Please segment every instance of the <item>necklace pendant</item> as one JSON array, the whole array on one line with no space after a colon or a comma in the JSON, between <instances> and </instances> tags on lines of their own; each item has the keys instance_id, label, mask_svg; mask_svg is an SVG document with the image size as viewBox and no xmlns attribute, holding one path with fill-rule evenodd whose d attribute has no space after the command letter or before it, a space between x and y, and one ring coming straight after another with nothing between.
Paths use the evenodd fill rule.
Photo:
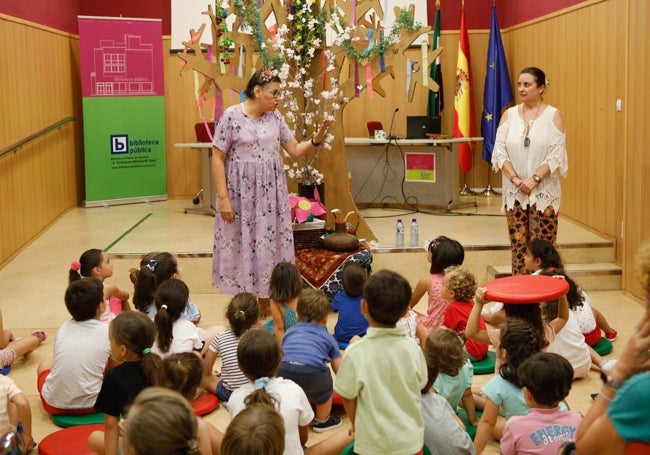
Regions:
<instances>
[{"instance_id":1,"label":"necklace pendant","mask_svg":"<svg viewBox=\"0 0 650 455\"><path fill-rule=\"evenodd\" d=\"M530 139L527 135L524 139L524 143L523 143L525 148L527 148L530 144Z\"/></svg>"}]
</instances>

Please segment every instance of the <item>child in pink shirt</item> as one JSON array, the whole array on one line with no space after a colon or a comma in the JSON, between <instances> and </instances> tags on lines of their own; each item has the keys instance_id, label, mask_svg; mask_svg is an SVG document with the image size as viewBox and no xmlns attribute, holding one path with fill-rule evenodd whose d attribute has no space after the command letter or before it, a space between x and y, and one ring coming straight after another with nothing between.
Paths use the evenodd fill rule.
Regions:
<instances>
[{"instance_id":1,"label":"child in pink shirt","mask_svg":"<svg viewBox=\"0 0 650 455\"><path fill-rule=\"evenodd\" d=\"M526 416L512 416L506 423L500 445L501 453L505 455L523 454L556 455L563 443L575 441L576 431L582 420L582 415L576 411L562 411L558 405L569 393L573 380L573 368L565 358L557 354L546 352L540 352L526 359L518 368L517 372L523 385L524 397L530 409Z\"/></svg>"},{"instance_id":2,"label":"child in pink shirt","mask_svg":"<svg viewBox=\"0 0 650 455\"><path fill-rule=\"evenodd\" d=\"M410 309L415 306L426 292L428 295L428 306L426 315L421 315L417 321L422 327L427 334L441 326L446 308L449 303L441 294L443 282L443 272L447 267L455 265L462 265L464 258L464 250L461 244L457 241L444 236L439 236L428 244L427 249L427 261L431 264L429 274L421 278L417 284L410 301Z\"/></svg>"}]
</instances>

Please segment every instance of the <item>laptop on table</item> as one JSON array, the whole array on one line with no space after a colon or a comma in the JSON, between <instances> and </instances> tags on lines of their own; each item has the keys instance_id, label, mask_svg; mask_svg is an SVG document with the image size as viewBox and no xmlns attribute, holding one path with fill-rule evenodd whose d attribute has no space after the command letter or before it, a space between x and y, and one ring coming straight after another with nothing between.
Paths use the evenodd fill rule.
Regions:
<instances>
[{"instance_id":1,"label":"laptop on table","mask_svg":"<svg viewBox=\"0 0 650 455\"><path fill-rule=\"evenodd\" d=\"M407 132L406 139L426 139L428 138L427 134L441 134L441 116L407 116Z\"/></svg>"}]
</instances>

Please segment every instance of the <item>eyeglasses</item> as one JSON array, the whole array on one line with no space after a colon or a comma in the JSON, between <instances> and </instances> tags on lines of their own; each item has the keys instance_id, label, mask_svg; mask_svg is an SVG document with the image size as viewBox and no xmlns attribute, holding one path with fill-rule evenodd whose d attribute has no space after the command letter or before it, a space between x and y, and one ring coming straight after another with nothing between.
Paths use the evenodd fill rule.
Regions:
<instances>
[{"instance_id":1,"label":"eyeglasses","mask_svg":"<svg viewBox=\"0 0 650 455\"><path fill-rule=\"evenodd\" d=\"M282 93L282 92L278 90L274 90L264 89L263 87L262 91L263 90L271 94L271 95L274 99L278 99L281 97Z\"/></svg>"}]
</instances>

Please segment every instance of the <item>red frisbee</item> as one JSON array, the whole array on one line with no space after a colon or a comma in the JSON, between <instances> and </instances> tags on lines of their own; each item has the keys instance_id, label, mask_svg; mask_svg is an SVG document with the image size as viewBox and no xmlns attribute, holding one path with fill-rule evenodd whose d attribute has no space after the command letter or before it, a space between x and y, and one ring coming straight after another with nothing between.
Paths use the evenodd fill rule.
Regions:
<instances>
[{"instance_id":1,"label":"red frisbee","mask_svg":"<svg viewBox=\"0 0 650 455\"><path fill-rule=\"evenodd\" d=\"M537 303L553 300L567 293L569 289L569 283L564 279L541 275L516 275L507 277L498 278L484 284L486 289L485 298L488 300L514 304Z\"/></svg>"}]
</instances>

